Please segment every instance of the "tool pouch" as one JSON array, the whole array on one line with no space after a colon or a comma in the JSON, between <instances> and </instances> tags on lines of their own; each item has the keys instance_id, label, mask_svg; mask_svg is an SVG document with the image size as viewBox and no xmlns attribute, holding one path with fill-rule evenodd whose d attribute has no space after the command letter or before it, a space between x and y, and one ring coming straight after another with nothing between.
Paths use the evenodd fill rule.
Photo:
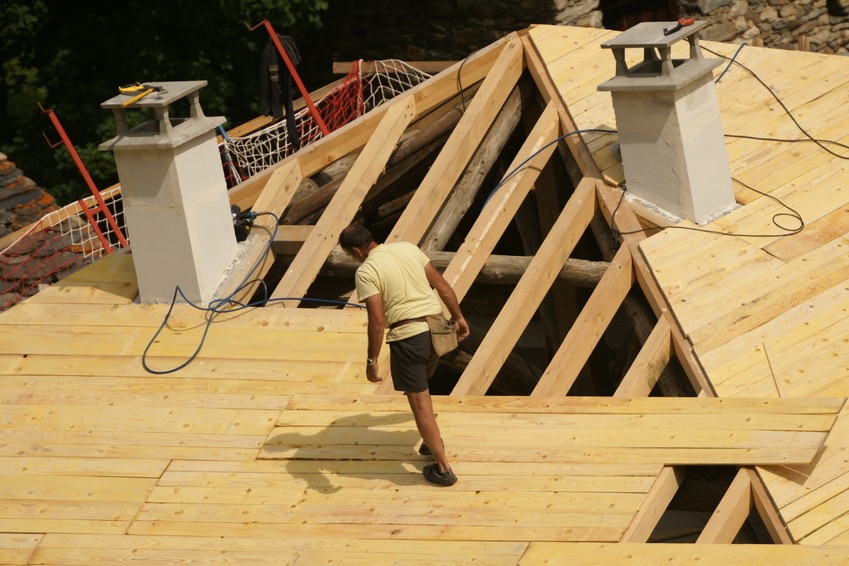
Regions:
<instances>
[{"instance_id":1,"label":"tool pouch","mask_svg":"<svg viewBox=\"0 0 849 566\"><path fill-rule=\"evenodd\" d=\"M448 319L441 313L440 314L427 316L426 319L429 327L433 345L438 357L457 349L458 344L456 329L456 322Z\"/></svg>"}]
</instances>

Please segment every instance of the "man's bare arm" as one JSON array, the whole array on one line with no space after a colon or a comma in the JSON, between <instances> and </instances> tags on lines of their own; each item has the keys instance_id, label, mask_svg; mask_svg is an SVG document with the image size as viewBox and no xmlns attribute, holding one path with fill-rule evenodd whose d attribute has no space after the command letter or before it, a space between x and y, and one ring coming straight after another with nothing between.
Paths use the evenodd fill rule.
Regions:
<instances>
[{"instance_id":1,"label":"man's bare arm","mask_svg":"<svg viewBox=\"0 0 849 566\"><path fill-rule=\"evenodd\" d=\"M470 333L469 327L461 311L457 297L454 291L450 285L433 265L430 261L425 267L425 272L429 283L437 292L440 298L448 309L452 318L457 324L457 335L458 341L464 340Z\"/></svg>"}]
</instances>

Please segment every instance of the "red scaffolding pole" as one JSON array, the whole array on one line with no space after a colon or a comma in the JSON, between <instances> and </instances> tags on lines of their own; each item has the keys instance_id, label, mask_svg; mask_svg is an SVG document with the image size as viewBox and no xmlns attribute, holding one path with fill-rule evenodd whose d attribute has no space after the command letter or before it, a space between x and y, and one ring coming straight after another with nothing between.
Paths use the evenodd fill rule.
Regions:
<instances>
[{"instance_id":1,"label":"red scaffolding pole","mask_svg":"<svg viewBox=\"0 0 849 566\"><path fill-rule=\"evenodd\" d=\"M97 203L96 208L105 218L118 239L122 247L126 247L128 244L121 230L107 206L100 193L60 122L52 109L45 110L39 102L39 108L48 115L81 174ZM87 207L83 207L97 235L107 252L111 254L113 250L99 228L92 214L88 211ZM60 144L52 144L45 134L44 136L50 147L55 147Z\"/></svg>"},{"instance_id":2,"label":"red scaffolding pole","mask_svg":"<svg viewBox=\"0 0 849 566\"><path fill-rule=\"evenodd\" d=\"M310 112L323 135L327 136L330 132L321 117L318 111L310 97L286 51L279 39L271 24L268 20L264 20L252 27L245 23L250 31L256 30L259 26L264 25L268 33L278 52L286 65L289 72L296 84ZM292 135L296 135L293 131Z\"/></svg>"}]
</instances>

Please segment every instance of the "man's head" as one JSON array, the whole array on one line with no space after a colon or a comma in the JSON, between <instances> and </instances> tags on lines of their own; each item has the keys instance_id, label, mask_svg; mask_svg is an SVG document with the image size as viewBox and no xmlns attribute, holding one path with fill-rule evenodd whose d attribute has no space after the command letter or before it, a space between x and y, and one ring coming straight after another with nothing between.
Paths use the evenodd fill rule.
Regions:
<instances>
[{"instance_id":1,"label":"man's head","mask_svg":"<svg viewBox=\"0 0 849 566\"><path fill-rule=\"evenodd\" d=\"M352 224L345 228L340 234L339 239L339 243L343 250L353 258L361 262L365 260L370 249L376 245L373 236L370 231L363 227L358 225Z\"/></svg>"}]
</instances>

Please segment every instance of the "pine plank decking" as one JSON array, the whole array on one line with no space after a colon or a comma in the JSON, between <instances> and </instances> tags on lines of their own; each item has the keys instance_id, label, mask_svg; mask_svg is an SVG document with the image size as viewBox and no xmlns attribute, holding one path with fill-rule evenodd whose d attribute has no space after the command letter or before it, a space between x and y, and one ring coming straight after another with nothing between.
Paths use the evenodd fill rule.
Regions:
<instances>
[{"instance_id":1,"label":"pine plank decking","mask_svg":"<svg viewBox=\"0 0 849 566\"><path fill-rule=\"evenodd\" d=\"M849 248L847 240L849 154L844 147L823 142L838 158L809 141L790 143L726 137L726 143L739 209L702 228L740 237L669 228L641 242L641 250L719 397L803 398L825 396L845 397L849 391L849 357L846 346L849 335ZM846 143L845 110L849 97L849 62L845 58L798 52L783 52L745 46L735 58L764 80L814 138ZM849 435L841 417L817 465L798 468L766 468L758 470L778 504L794 538L803 544L846 544L847 472L843 458ZM746 71L732 64L716 86L724 130L728 136L754 136L806 140L769 92ZM564 99L580 128L614 127L615 119L610 103L586 84L581 54L561 54L555 58L551 30L544 30L553 59L546 59ZM611 134L587 134L587 140L601 169L616 181L623 181L621 165L605 147L617 139ZM780 203L749 190L746 185L777 198L800 214L806 226L801 233L789 235L775 224L794 229L799 224ZM577 40L581 52L606 40L608 32L588 32ZM731 57L738 46L704 42L710 50ZM786 73L789 64L801 73Z\"/></svg>"},{"instance_id":2,"label":"pine plank decking","mask_svg":"<svg viewBox=\"0 0 849 566\"><path fill-rule=\"evenodd\" d=\"M822 157L811 144L792 146L729 138L732 172L754 187L769 178L769 191L800 211L812 229L786 238L727 237L672 229L623 245L576 326L594 336L609 322L610 310L633 286L657 286L663 297L648 295L661 318L615 398L566 396L585 347L571 332L532 397L482 396L502 361L499 339L512 341L527 300L536 301L550 284L595 210L611 216L616 195L600 181L585 178L552 233L505 307L507 311L452 395L435 397L435 408L459 482L450 488L431 487L422 477L418 435L405 399L365 380L366 317L363 309L257 308L216 316L196 358L209 314L180 304L157 336L169 305L136 305L136 279L130 254L108 256L0 315L0 564L222 563L255 564L485 564L701 562L836 563L849 560L846 389L846 231L842 229L844 161ZM498 42L435 77L432 83L342 129L276 169L300 178L356 148L369 148L355 178L371 182L386 160L386 149L368 143L368 132L396 140L413 113L424 113L452 95L460 68L465 82L484 81L469 113L449 140L437 175L391 239L421 239L446 195L445 176L460 176L459 151L469 156L516 80L523 50L537 81L555 85L532 132L544 141L577 128L616 127L608 95L595 87L613 74L613 58L599 46L613 31L540 26ZM769 516L764 500L774 501L787 532L774 537L801 545L644 545L681 480L681 467L715 464L742 467L699 540L726 543L752 507ZM781 71L795 55L745 48L744 61L786 94L800 118L821 124L822 135L836 137L847 81L843 59L799 54L807 72L824 78L799 85ZM507 224L497 210L511 217L535 179L534 166L504 187L503 200L487 209L445 272L463 296ZM739 134L792 135L744 73L730 71L717 86L726 130ZM351 181L342 193L349 206L337 202L307 235L302 253L276 294L303 293L365 190ZM690 398L646 398L658 370L673 355L702 368L716 394ZM776 203L737 185L740 208L708 228L744 233L770 230ZM290 198L291 185L272 170L233 192L235 202L276 202L268 189ZM621 181L622 168L608 147L616 134L584 134L597 166L608 178ZM542 145L529 139L516 161ZM490 68L508 78L485 81ZM637 222L626 204L624 224ZM733 46L707 45L732 54Z\"/></svg>"},{"instance_id":3,"label":"pine plank decking","mask_svg":"<svg viewBox=\"0 0 849 566\"><path fill-rule=\"evenodd\" d=\"M345 563L463 563L474 559L490 564L518 564L533 541L618 541L642 506L663 465L712 462L805 464L817 456L843 400L779 400L546 398L449 396L436 398L436 410L462 483L444 491L427 484L419 472L428 459L415 453L419 438L404 398L377 394L361 373L365 318L362 309L256 309L215 320L200 358L174 374L151 376L141 366L140 354L163 318L167 305L133 305L116 293L115 304L79 302L60 283L0 316L3 335L0 444L2 558L5 563L32 564L181 560L200 562L224 559L237 563L324 562L343 556ZM173 365L192 351L205 314L179 305L150 364ZM68 279L71 288L83 282L108 290L133 267L129 254L110 257ZM276 363L252 357L260 349L274 353ZM248 333L257 346L249 348L237 337ZM323 351L330 360L308 360ZM537 555L559 551L543 546Z\"/></svg>"}]
</instances>

